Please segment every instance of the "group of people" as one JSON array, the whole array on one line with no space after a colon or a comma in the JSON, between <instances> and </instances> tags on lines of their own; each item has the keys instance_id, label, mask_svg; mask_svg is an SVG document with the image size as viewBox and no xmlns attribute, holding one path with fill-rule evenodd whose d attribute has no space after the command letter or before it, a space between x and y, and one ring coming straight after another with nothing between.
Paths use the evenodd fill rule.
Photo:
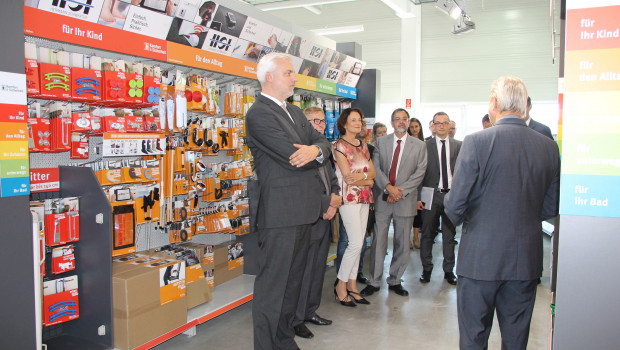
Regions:
<instances>
[{"instance_id":1,"label":"group of people","mask_svg":"<svg viewBox=\"0 0 620 350\"><path fill-rule=\"evenodd\" d=\"M249 188L254 228L258 236L258 274L255 281L253 311L255 349L298 349L294 336L310 338L314 335L304 324L328 325L333 322L316 314L321 301L331 221L338 211L347 240L339 251L340 258L334 292L337 303L349 307L371 303L367 298L382 288L389 225L394 227L392 257L386 282L389 290L400 296L410 294L402 285L402 276L409 262L411 245L419 246L423 272L419 279L423 283L430 281L432 269L432 246L441 219L444 280L456 286L461 349L485 349L495 310L498 315L504 347L510 349L525 349L538 278L542 272L542 241L540 221L557 213L559 170L558 148L554 142L527 127L527 90L519 78L502 77L493 84L488 116L493 128L467 136L462 143L449 135L456 127L445 112L435 113L432 122L434 136L424 140L421 123L400 107L391 114L392 134L384 135L388 128L377 122L373 127L374 148L363 140L364 116L360 109L348 108L341 112L336 125L342 137L331 145L324 136L325 116L320 108L300 109L285 102L292 93L297 80L293 65L286 54L270 53L258 62L257 74L262 90L246 116L247 141L254 158L256 179ZM360 261L369 222L374 222L368 277L360 275ZM455 276L455 226L464 223ZM418 232L410 243L410 232L417 224ZM359 292L356 282L361 279L367 286ZM373 206L374 220L368 220Z\"/></svg>"}]
</instances>

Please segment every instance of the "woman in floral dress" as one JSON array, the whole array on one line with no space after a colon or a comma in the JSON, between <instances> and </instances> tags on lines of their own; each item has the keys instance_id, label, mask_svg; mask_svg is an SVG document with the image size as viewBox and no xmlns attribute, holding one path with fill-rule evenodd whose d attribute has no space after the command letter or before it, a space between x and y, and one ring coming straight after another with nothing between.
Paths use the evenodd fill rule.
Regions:
<instances>
[{"instance_id":1,"label":"woman in floral dress","mask_svg":"<svg viewBox=\"0 0 620 350\"><path fill-rule=\"evenodd\" d=\"M339 210L348 236L348 245L344 253L338 275L338 282L334 291L336 298L344 306L356 306L356 303L363 304L370 304L367 300L359 295L356 283L360 254L364 238L369 210L369 206L373 201L372 187L375 176L375 172L366 143L356 138L362 127L363 114L360 109L352 108L346 108L341 114L337 121L337 129L343 136L333 144L333 152L336 163L336 174L342 191L343 203Z\"/></svg>"}]
</instances>

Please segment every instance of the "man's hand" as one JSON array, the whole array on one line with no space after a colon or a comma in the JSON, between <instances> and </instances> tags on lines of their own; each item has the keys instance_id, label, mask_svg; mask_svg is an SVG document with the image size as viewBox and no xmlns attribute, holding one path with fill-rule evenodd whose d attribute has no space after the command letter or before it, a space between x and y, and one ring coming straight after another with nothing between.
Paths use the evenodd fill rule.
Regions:
<instances>
[{"instance_id":1,"label":"man's hand","mask_svg":"<svg viewBox=\"0 0 620 350\"><path fill-rule=\"evenodd\" d=\"M337 211L337 208L330 206L327 211L323 214L323 219L326 220L330 220L333 218Z\"/></svg>"},{"instance_id":2,"label":"man's hand","mask_svg":"<svg viewBox=\"0 0 620 350\"><path fill-rule=\"evenodd\" d=\"M417 204L417 208L418 210L422 210L426 209L424 207L424 205L422 201L418 201Z\"/></svg>"},{"instance_id":3,"label":"man's hand","mask_svg":"<svg viewBox=\"0 0 620 350\"><path fill-rule=\"evenodd\" d=\"M398 186L393 186L390 184L389 183L386 187L386 189L390 197L392 197L395 201L399 201L402 197L402 194L403 188L397 187Z\"/></svg>"},{"instance_id":4,"label":"man's hand","mask_svg":"<svg viewBox=\"0 0 620 350\"><path fill-rule=\"evenodd\" d=\"M388 196L387 201L389 203L395 203L398 201L394 199L394 196L393 198L390 194L390 196Z\"/></svg>"},{"instance_id":5,"label":"man's hand","mask_svg":"<svg viewBox=\"0 0 620 350\"><path fill-rule=\"evenodd\" d=\"M339 208L342 204L342 197L335 194L331 194L330 207Z\"/></svg>"},{"instance_id":6,"label":"man's hand","mask_svg":"<svg viewBox=\"0 0 620 350\"><path fill-rule=\"evenodd\" d=\"M290 156L289 160L291 165L298 167L301 167L312 161L316 159L319 154L319 148L314 145L307 145L293 144L298 150Z\"/></svg>"}]
</instances>

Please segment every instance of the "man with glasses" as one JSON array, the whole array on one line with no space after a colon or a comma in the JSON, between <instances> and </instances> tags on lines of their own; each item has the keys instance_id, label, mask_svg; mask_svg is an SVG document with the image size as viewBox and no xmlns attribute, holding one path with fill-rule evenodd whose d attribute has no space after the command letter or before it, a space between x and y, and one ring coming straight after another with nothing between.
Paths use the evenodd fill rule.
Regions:
<instances>
[{"instance_id":1,"label":"man with glasses","mask_svg":"<svg viewBox=\"0 0 620 350\"><path fill-rule=\"evenodd\" d=\"M448 135L453 138L455 136L456 130L456 123L454 121L450 121L448 132Z\"/></svg>"},{"instance_id":2,"label":"man with glasses","mask_svg":"<svg viewBox=\"0 0 620 350\"><path fill-rule=\"evenodd\" d=\"M375 202L375 233L372 240L368 284L360 293L363 297L371 295L380 289L387 249L388 231L391 221L394 227L393 252L387 283L390 290L401 296L408 296L409 292L402 287L401 280L410 258L409 241L409 235L416 213L416 199L418 195L418 188L425 174L427 161L427 154L424 142L416 138L408 136L409 114L405 109L399 108L392 113L391 120L394 133L377 139L373 159L376 175L373 191Z\"/></svg>"},{"instance_id":3,"label":"man with glasses","mask_svg":"<svg viewBox=\"0 0 620 350\"><path fill-rule=\"evenodd\" d=\"M421 186L431 188L433 192L432 203L425 203L430 205L430 210L425 209L423 202L418 198L418 209L422 211L422 231L420 257L423 267L423 272L420 278L421 283L426 283L430 282L433 263L432 249L437 228L441 217L441 225L443 252L444 259L443 264L444 277L450 285L456 285L457 281L453 271L455 264L455 255L454 251L455 243L455 227L444 211L444 197L449 191L456 162L462 143L449 136L450 118L445 112L437 112L433 118L436 136L425 142L428 154L428 165Z\"/></svg>"},{"instance_id":4,"label":"man with glasses","mask_svg":"<svg viewBox=\"0 0 620 350\"><path fill-rule=\"evenodd\" d=\"M307 259L301 285L301 290L293 323L295 335L305 338L311 338L315 335L306 327L305 322L312 323L316 325L330 325L332 321L319 316L316 312L320 304L326 264L330 241L331 220L342 203L342 197L338 195L340 189L337 178L330 162L327 161L317 169L321 180L321 214L318 221L312 225ZM320 134L324 133L326 127L325 116L322 109L315 107L307 107L303 112L307 119Z\"/></svg>"}]
</instances>

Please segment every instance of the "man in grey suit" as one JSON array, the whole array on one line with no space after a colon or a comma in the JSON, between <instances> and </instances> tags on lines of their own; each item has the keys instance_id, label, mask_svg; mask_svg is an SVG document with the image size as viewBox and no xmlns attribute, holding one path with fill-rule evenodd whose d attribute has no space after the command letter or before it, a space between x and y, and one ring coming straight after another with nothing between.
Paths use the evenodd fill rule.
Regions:
<instances>
[{"instance_id":1,"label":"man in grey suit","mask_svg":"<svg viewBox=\"0 0 620 350\"><path fill-rule=\"evenodd\" d=\"M406 296L410 293L401 286L401 278L409 262L409 235L416 213L416 203L418 188L424 176L427 164L426 146L421 140L407 135L409 115L405 109L399 108L392 113L391 122L395 133L379 138L376 142L373 160L376 172L375 184L373 191L375 202L375 234L372 240L369 271L370 275L367 286L359 293L363 296L369 296L380 289L381 282L387 248L388 231L391 221L394 225L393 254L387 280L390 290L401 296Z\"/></svg>"},{"instance_id":2,"label":"man in grey suit","mask_svg":"<svg viewBox=\"0 0 620 350\"><path fill-rule=\"evenodd\" d=\"M502 339L502 349L526 349L528 340L531 317L536 295L537 280L542 274L543 246L540 221L555 216L558 210L559 176L560 172L558 148L554 141L527 127L523 119L527 103L527 89L519 78L503 77L494 82L490 95L489 116L494 126L465 137L457 163L451 189L445 200L445 210L454 224L463 224L457 267L458 282L457 291L457 306L461 349L486 349L495 311L497 313Z\"/></svg>"},{"instance_id":3,"label":"man in grey suit","mask_svg":"<svg viewBox=\"0 0 620 350\"><path fill-rule=\"evenodd\" d=\"M330 161L326 161L318 170L321 178L321 215L318 221L312 225L311 235L307 261L301 285L301 291L293 324L296 335L305 338L313 338L313 334L307 327L304 322L308 322L317 325L330 325L332 321L319 316L316 311L320 305L326 264L330 242L331 221L342 203L342 197L338 195L340 187ZM317 107L308 107L303 111L309 122L319 133L323 134L326 127L325 116L323 110Z\"/></svg>"},{"instance_id":4,"label":"man in grey suit","mask_svg":"<svg viewBox=\"0 0 620 350\"><path fill-rule=\"evenodd\" d=\"M554 140L553 136L549 127L541 123L534 120L530 117L530 111L532 107L531 99L528 95L527 101L527 105L525 117L523 118L526 124L532 129L548 137L553 140Z\"/></svg>"},{"instance_id":5,"label":"man in grey suit","mask_svg":"<svg viewBox=\"0 0 620 350\"><path fill-rule=\"evenodd\" d=\"M444 277L449 284L456 285L456 277L453 272L455 261L455 227L447 216L444 210L444 197L450 190L456 162L462 143L449 136L449 129L451 122L448 115L444 112L438 112L432 117L436 132L436 136L426 141L426 145L428 156L428 162L426 172L420 188L425 187L431 188L433 192L432 203L430 203L430 210L425 210L425 206L422 201L418 200L418 210L422 210L422 233L420 251L420 257L423 267L423 272L420 278L421 283L429 283L433 269L432 250L440 216L442 220L441 225L443 253L444 260L443 265Z\"/></svg>"},{"instance_id":6,"label":"man in grey suit","mask_svg":"<svg viewBox=\"0 0 620 350\"><path fill-rule=\"evenodd\" d=\"M321 216L321 199L322 185L317 169L330 156L331 148L327 139L312 127L300 109L284 102L292 93L297 80L294 68L287 54L271 53L261 59L257 67L257 76L263 90L246 114L247 141L254 158L259 190L250 199L250 203L255 205L258 240L258 272L254 286L253 319L255 349L299 349L294 340L293 318L297 307L303 273L305 266L312 224Z\"/></svg>"}]
</instances>

